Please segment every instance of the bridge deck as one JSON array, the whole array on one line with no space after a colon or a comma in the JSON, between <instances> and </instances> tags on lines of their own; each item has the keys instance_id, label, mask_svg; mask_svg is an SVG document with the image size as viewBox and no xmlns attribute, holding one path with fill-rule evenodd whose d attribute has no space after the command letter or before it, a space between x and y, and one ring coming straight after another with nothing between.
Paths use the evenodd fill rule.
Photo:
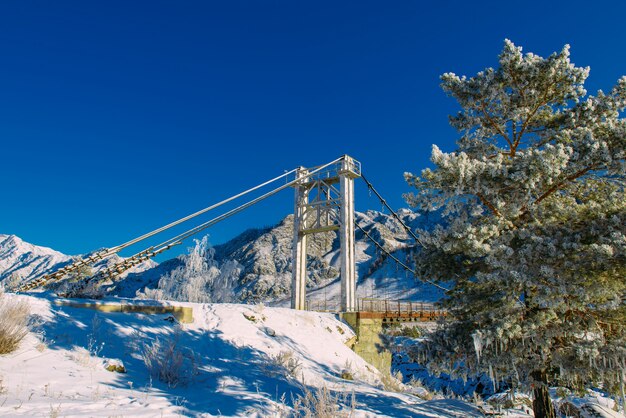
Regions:
<instances>
[{"instance_id":1,"label":"bridge deck","mask_svg":"<svg viewBox=\"0 0 626 418\"><path fill-rule=\"evenodd\" d=\"M440 310L423 310L425 311L403 312L396 312L392 311L384 312L376 312L362 311L356 312L358 319L377 319L382 320L383 323L392 322L418 322L433 321L445 315L445 312Z\"/></svg>"}]
</instances>

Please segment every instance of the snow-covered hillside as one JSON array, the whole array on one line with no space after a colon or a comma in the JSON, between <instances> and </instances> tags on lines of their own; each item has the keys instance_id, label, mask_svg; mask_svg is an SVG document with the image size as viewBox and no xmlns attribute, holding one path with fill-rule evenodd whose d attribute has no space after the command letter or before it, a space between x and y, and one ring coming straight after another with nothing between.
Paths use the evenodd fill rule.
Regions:
<instances>
[{"instance_id":1,"label":"snow-covered hillside","mask_svg":"<svg viewBox=\"0 0 626 418\"><path fill-rule=\"evenodd\" d=\"M291 416L299 399L309 391L316 400L322 398L324 388L330 391L327 398L331 407L338 406L335 417L343 411L353 417L464 417L481 416L476 408L462 401L441 399L426 401L412 394L388 392L384 389L379 372L367 364L344 344L354 335L349 327L329 314L256 306L228 304L183 304L194 309L194 323L180 325L165 320L170 316L123 313L102 313L82 308L60 307L41 294L36 297L5 295L28 302L39 323L15 352L0 357L0 415L77 417L82 416L238 416ZM163 355L174 350L183 366L179 371L181 378L177 385L168 385L155 373L151 374L145 359L154 349L158 339L160 346L174 349L158 351ZM123 365L127 373L105 371L105 364Z\"/></svg>"}]
</instances>

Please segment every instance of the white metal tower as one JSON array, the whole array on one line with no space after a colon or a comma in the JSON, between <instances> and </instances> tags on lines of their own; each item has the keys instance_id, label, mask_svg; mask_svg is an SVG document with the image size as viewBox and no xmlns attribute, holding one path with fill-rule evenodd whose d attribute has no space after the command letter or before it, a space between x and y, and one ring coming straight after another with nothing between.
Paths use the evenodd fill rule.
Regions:
<instances>
[{"instance_id":1,"label":"white metal tower","mask_svg":"<svg viewBox=\"0 0 626 418\"><path fill-rule=\"evenodd\" d=\"M307 235L339 229L341 260L341 311L348 312L356 310L356 270L354 228L354 179L361 175L360 163L347 155L344 155L337 164L310 177L307 168L302 167L297 170L296 177L303 179L295 185L295 198L292 277L292 309L306 309L306 279ZM335 186L339 183L339 189Z\"/></svg>"}]
</instances>

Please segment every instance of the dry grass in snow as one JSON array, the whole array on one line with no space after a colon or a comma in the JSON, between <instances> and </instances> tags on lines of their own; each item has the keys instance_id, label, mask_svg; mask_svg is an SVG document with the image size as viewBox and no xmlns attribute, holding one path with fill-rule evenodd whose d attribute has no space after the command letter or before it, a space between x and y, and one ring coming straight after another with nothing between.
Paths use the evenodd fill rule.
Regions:
<instances>
[{"instance_id":1,"label":"dry grass in snow","mask_svg":"<svg viewBox=\"0 0 626 418\"><path fill-rule=\"evenodd\" d=\"M23 300L10 298L5 297L4 292L0 290L0 355L10 353L16 349L21 341L29 332L28 324L30 313L29 304Z\"/></svg>"}]
</instances>

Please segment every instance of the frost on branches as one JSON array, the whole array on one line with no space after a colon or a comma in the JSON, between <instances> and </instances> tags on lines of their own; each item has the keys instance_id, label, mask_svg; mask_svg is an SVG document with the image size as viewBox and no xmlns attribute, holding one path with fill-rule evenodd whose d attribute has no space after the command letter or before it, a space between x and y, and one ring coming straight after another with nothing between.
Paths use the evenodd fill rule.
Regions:
<instances>
[{"instance_id":1,"label":"frost on branches","mask_svg":"<svg viewBox=\"0 0 626 418\"><path fill-rule=\"evenodd\" d=\"M234 298L233 288L237 286L238 277L243 267L235 261L228 261L219 266L218 262L214 259L215 251L208 242L208 235L199 240L194 240L195 246L189 249L189 254L178 257L184 262L181 266L168 273L159 280L157 289L145 289L143 293L137 296L160 300L176 300L200 303L221 302L231 302Z\"/></svg>"},{"instance_id":2,"label":"frost on branches","mask_svg":"<svg viewBox=\"0 0 626 418\"><path fill-rule=\"evenodd\" d=\"M536 402L541 401L540 389L551 383L580 389L589 384L601 384L603 388L622 397L626 364L626 207L625 176L626 120L619 116L626 106L626 77L622 77L610 92L589 96L583 86L590 68L578 68L570 62L569 47L546 58L526 53L507 40L499 59L499 67L487 69L468 79L448 72L441 77L443 90L458 101L462 110L449 121L461 134L456 152L446 153L433 145L432 160L435 168L423 170L420 177L406 172L405 178L418 191L405 196L410 205L426 211L442 211L445 221L432 232L421 231L421 240L425 245L415 260L423 277L440 279L453 285L444 306L450 310L449 322L431 337L431 366L461 374L492 369L497 379L511 386L534 387ZM549 410L538 415L551 416Z\"/></svg>"}]
</instances>

